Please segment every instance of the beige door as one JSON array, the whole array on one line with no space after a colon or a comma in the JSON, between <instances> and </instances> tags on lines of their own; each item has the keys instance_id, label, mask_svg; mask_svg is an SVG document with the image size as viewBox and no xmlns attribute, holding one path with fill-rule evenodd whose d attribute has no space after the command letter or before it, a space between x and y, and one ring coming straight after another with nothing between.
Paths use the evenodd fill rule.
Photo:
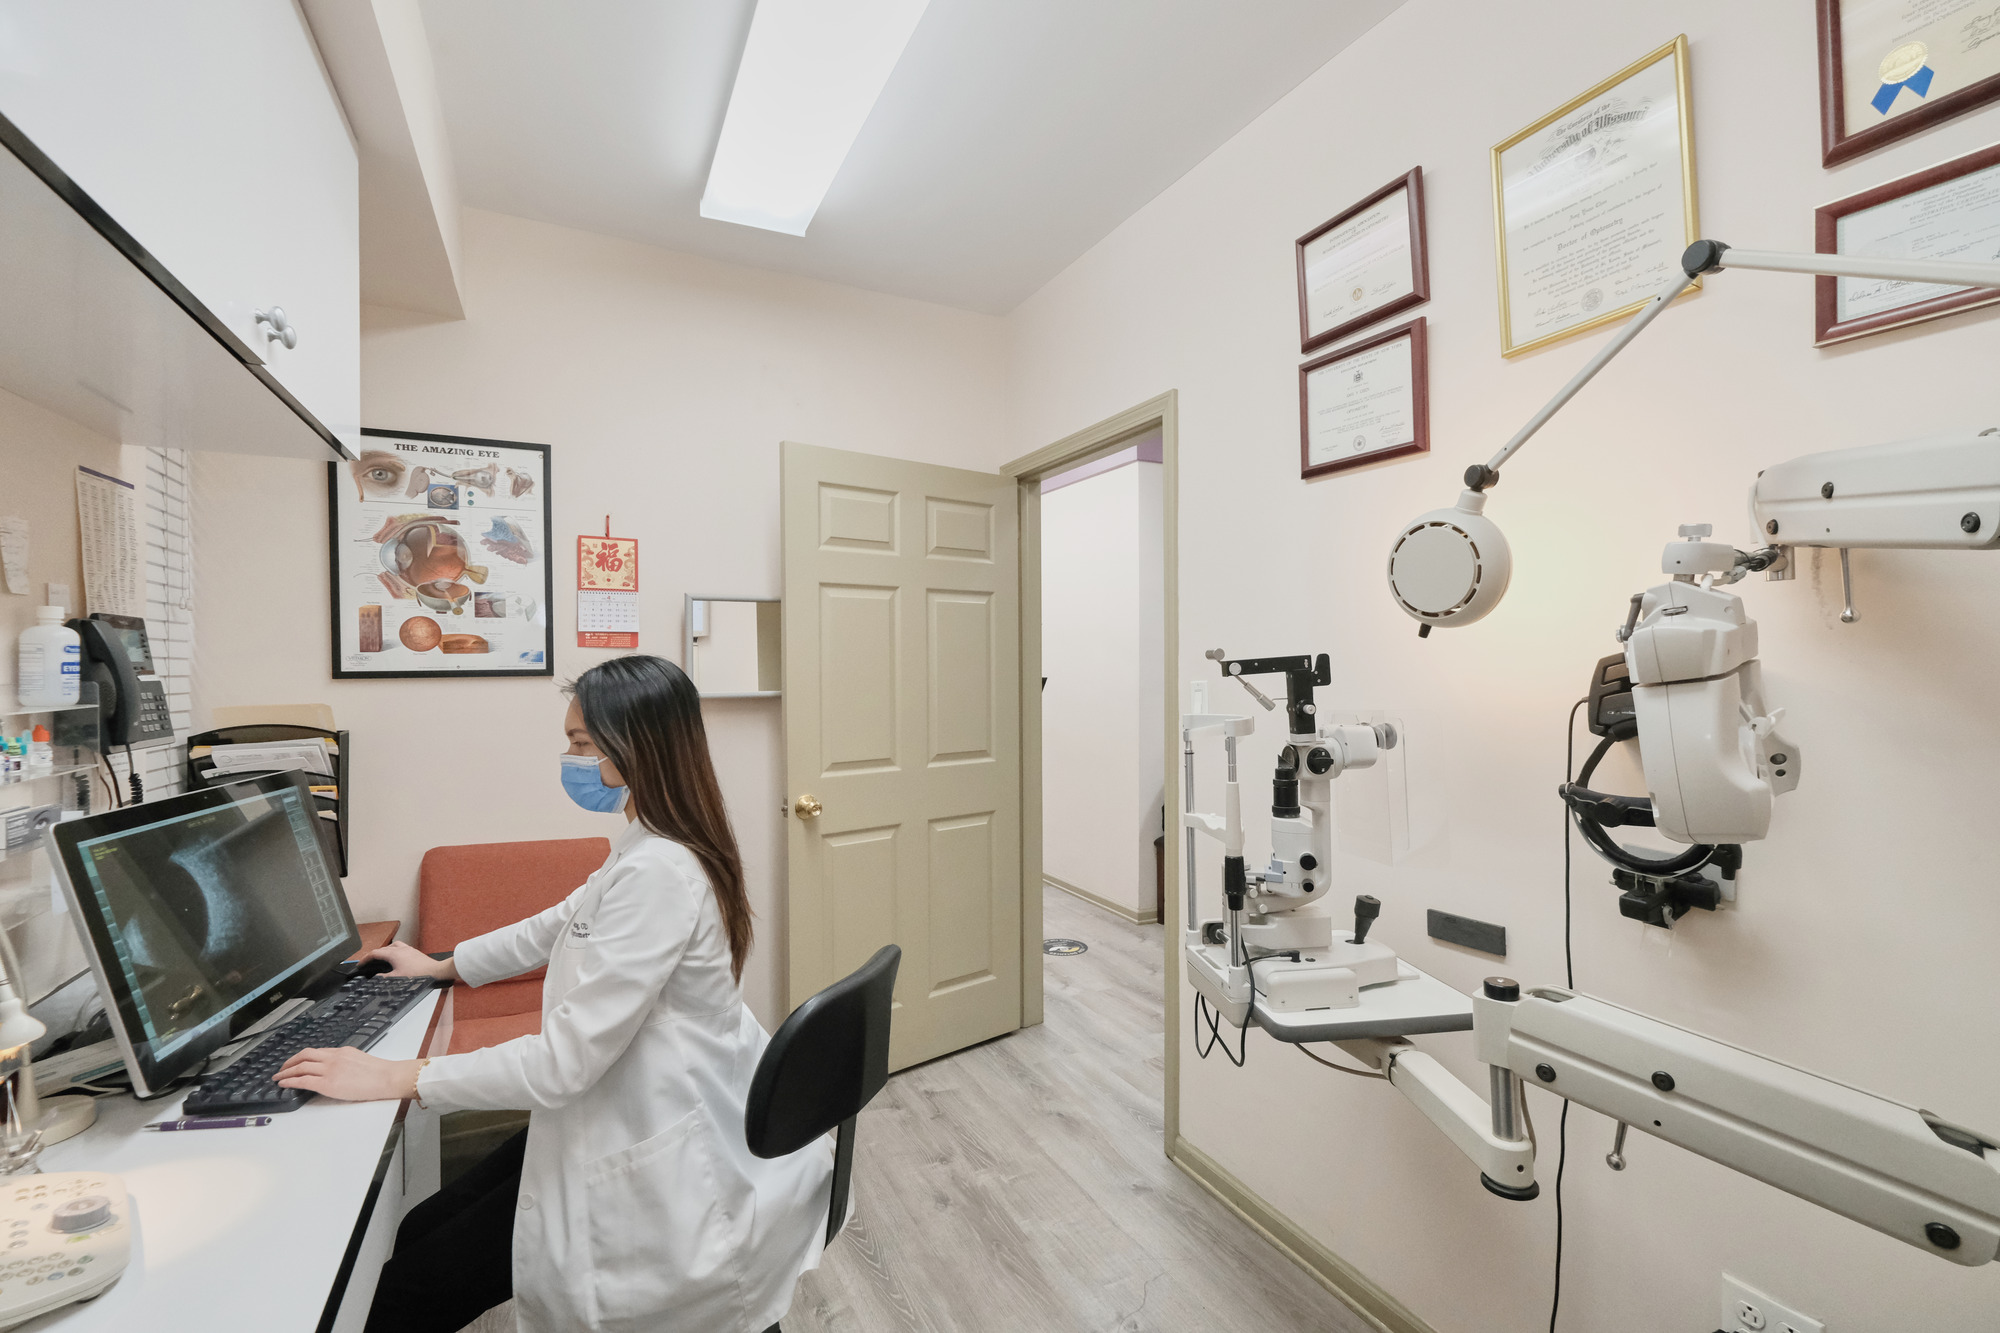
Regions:
<instances>
[{"instance_id":1,"label":"beige door","mask_svg":"<svg viewBox=\"0 0 2000 1333\"><path fill-rule=\"evenodd\" d=\"M890 1050L894 1069L938 1056L1021 1026L1018 483L1001 476L789 443L782 445L784 560L784 703L789 812L789 1001L792 1006L855 968L886 942L903 948Z\"/></svg>"}]
</instances>

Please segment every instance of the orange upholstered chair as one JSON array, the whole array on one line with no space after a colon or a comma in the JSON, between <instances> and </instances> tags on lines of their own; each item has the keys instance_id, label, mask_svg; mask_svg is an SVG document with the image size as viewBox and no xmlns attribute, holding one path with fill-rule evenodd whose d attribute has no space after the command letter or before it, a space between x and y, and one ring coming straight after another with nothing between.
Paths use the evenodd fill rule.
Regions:
<instances>
[{"instance_id":1,"label":"orange upholstered chair","mask_svg":"<svg viewBox=\"0 0 2000 1333\"><path fill-rule=\"evenodd\" d=\"M562 900L603 864L611 849L605 837L438 847L426 852L420 870L418 947L429 954L453 950L465 940L541 912ZM452 1054L477 1049L540 1031L543 968L475 989L460 985L454 991Z\"/></svg>"}]
</instances>

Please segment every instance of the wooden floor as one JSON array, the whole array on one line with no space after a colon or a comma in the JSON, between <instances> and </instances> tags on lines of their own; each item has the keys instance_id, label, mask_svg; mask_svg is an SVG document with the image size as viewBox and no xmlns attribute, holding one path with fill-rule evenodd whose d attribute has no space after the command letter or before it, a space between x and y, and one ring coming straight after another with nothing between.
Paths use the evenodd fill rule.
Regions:
<instances>
[{"instance_id":1,"label":"wooden floor","mask_svg":"<svg viewBox=\"0 0 2000 1333\"><path fill-rule=\"evenodd\" d=\"M1363 1333L1367 1325L1165 1159L1162 1148L1161 926L1128 922L1052 888L1045 896L1046 935L1084 940L1087 954L1046 959L1046 1023L898 1074L861 1117L856 1166L857 1219L802 1282L784 1333L1161 1333L1245 1329L1269 1333Z\"/></svg>"}]
</instances>

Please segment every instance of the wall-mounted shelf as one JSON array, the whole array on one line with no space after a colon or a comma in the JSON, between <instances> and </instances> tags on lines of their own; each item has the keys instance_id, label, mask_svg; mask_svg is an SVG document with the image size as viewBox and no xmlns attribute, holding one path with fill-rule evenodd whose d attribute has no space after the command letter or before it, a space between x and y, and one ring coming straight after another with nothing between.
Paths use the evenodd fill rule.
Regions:
<instances>
[{"instance_id":1,"label":"wall-mounted shelf","mask_svg":"<svg viewBox=\"0 0 2000 1333\"><path fill-rule=\"evenodd\" d=\"M0 735L15 736L33 729L31 719L46 719L52 743L52 767L45 769L24 769L14 773L0 772L0 790L18 787L30 788L22 794L37 803L49 800L44 791L33 789L39 784L96 770L101 762L102 748L97 688L94 682L81 682L78 703L40 708L24 706L12 694L0 699ZM0 810L17 808L21 802L12 800L0 801ZM58 801L67 808L69 801Z\"/></svg>"},{"instance_id":2,"label":"wall-mounted shelf","mask_svg":"<svg viewBox=\"0 0 2000 1333\"><path fill-rule=\"evenodd\" d=\"M48 769L25 769L20 772L0 774L0 786L12 786L61 778L94 771L98 767L94 760L89 763L60 764Z\"/></svg>"},{"instance_id":3,"label":"wall-mounted shelf","mask_svg":"<svg viewBox=\"0 0 2000 1333\"><path fill-rule=\"evenodd\" d=\"M0 299L0 386L105 437L130 445L237 452L319 460L352 457L336 436L283 387L257 355L7 119L0 117Z\"/></svg>"},{"instance_id":4,"label":"wall-mounted shelf","mask_svg":"<svg viewBox=\"0 0 2000 1333\"><path fill-rule=\"evenodd\" d=\"M782 664L782 602L779 598L684 595L683 668L704 699L781 698Z\"/></svg>"},{"instance_id":5,"label":"wall-mounted shelf","mask_svg":"<svg viewBox=\"0 0 2000 1333\"><path fill-rule=\"evenodd\" d=\"M37 716L91 709L98 707L94 699L82 700L76 703L41 707L24 706L15 698L0 699L0 719L27 716Z\"/></svg>"}]
</instances>

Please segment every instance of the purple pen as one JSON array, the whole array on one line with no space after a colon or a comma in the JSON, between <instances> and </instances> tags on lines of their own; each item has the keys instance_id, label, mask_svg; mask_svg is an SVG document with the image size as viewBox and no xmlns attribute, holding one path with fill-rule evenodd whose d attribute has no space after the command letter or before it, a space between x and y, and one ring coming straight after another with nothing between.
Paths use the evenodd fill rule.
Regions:
<instances>
[{"instance_id":1,"label":"purple pen","mask_svg":"<svg viewBox=\"0 0 2000 1333\"><path fill-rule=\"evenodd\" d=\"M274 1116L255 1116L211 1118L187 1118L151 1123L141 1127L146 1130L167 1132L187 1130L233 1128L261 1126L272 1123Z\"/></svg>"}]
</instances>

